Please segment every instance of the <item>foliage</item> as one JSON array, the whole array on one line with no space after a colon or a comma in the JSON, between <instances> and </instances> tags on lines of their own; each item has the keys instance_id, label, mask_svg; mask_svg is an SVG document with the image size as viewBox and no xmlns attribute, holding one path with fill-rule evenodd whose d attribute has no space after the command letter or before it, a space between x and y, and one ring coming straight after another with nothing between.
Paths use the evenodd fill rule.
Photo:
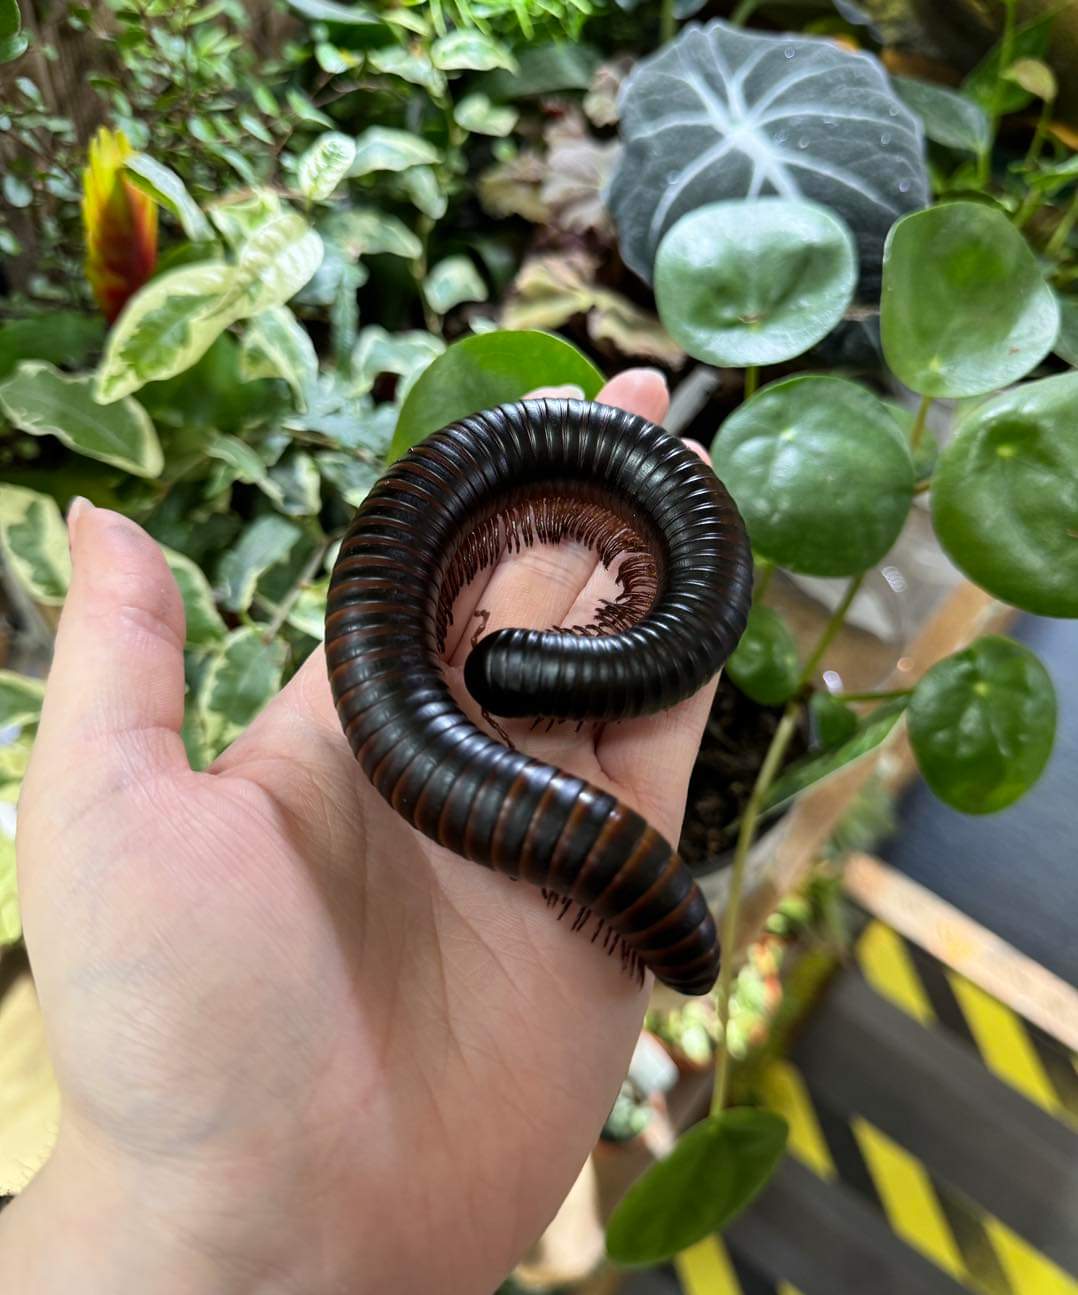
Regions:
<instances>
[{"instance_id":1,"label":"foliage","mask_svg":"<svg viewBox=\"0 0 1078 1295\"><path fill-rule=\"evenodd\" d=\"M62 509L76 492L135 517L162 543L187 614L185 741L194 766L207 767L321 638L328 570L352 514L388 461L449 420L546 385L577 383L589 398L629 358L744 368L745 401L719 396L712 459L743 510L758 559L759 596L728 674L751 699L784 709L741 825L740 869L759 819L884 743L904 720L929 786L965 813L999 810L1033 785L1051 751L1055 703L1047 675L1026 648L989 638L938 664L911 693L834 697L818 679L829 645L868 570L883 559L905 524L916 494L930 490L935 533L954 563L994 596L1040 614L1078 616L1078 375L1062 370L1078 358L1078 171L1050 65L1051 15L1017 27L1011 4L999 44L943 87L886 47L893 24L830 16L806 35L694 26L653 54L655 7L617 0L461 0L383 5L291 0L284 35L264 41L239 0L116 0L98 11L69 5L58 30L89 56L87 109L72 122L34 77L59 61L48 48L32 61L15 0L0 0L0 122L5 150L0 248L10 261L0 300L0 550L13 609L46 639L71 577ZM744 1055L769 979L754 961L735 976L728 960L716 1005L720 1059L713 1113L631 1191L611 1223L610 1252L629 1263L662 1257L727 1222L762 1186L781 1156L785 1132L767 1113L727 1107L729 1057ZM762 592L774 566L849 582L821 641L805 655ZM41 682L0 671L0 803L14 803L37 728ZM0 819L0 944L19 936L12 848ZM954 437L935 455L924 419L935 398L959 398ZM80 193L90 137L102 125L87 181L88 281L82 274ZM799 725L811 734L808 754L784 766L784 748ZM916 414L893 403L899 380L921 400ZM661 10L668 20L700 8L689 0ZM642 1112L629 1101L622 1123L634 1129Z\"/></svg>"}]
</instances>

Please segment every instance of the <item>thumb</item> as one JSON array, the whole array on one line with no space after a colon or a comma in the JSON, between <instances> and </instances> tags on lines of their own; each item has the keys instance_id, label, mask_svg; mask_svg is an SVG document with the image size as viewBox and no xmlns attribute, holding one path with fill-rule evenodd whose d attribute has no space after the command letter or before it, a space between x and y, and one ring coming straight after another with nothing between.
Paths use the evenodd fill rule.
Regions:
<instances>
[{"instance_id":1,"label":"thumb","mask_svg":"<svg viewBox=\"0 0 1078 1295\"><path fill-rule=\"evenodd\" d=\"M76 498L68 515L73 577L60 620L35 752L35 763L54 774L66 768L99 771L112 778L136 767L140 775L188 767L180 732L183 720L185 620L182 599L160 548L138 525L121 515Z\"/></svg>"}]
</instances>

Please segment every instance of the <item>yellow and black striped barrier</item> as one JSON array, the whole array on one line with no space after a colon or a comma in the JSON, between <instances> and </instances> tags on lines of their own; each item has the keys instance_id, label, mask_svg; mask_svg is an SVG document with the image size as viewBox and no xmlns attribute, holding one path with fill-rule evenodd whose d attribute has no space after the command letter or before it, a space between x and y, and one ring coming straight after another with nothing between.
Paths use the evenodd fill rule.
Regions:
<instances>
[{"instance_id":1,"label":"yellow and black striped barrier","mask_svg":"<svg viewBox=\"0 0 1078 1295\"><path fill-rule=\"evenodd\" d=\"M871 919L855 944L857 968L842 972L789 1059L772 1062L759 1078L759 1098L790 1122L790 1155L775 1183L723 1238L711 1237L679 1256L674 1267L683 1295L946 1295L1078 1295L1078 1079L1074 1056L970 981L950 971L884 924ZM801 1228L790 1245L784 1235Z\"/></svg>"}]
</instances>

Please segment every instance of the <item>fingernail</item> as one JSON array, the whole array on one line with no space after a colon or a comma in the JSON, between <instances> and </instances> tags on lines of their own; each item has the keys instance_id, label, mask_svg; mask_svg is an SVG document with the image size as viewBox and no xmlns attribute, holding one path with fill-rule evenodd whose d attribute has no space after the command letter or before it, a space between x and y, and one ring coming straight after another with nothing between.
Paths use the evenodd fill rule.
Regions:
<instances>
[{"instance_id":1,"label":"fingernail","mask_svg":"<svg viewBox=\"0 0 1078 1295\"><path fill-rule=\"evenodd\" d=\"M88 511L93 509L94 505L86 498L82 496L75 496L70 503L67 514L67 522L69 542L69 546L74 543L77 528L81 517Z\"/></svg>"},{"instance_id":2,"label":"fingernail","mask_svg":"<svg viewBox=\"0 0 1078 1295\"><path fill-rule=\"evenodd\" d=\"M641 374L653 375L661 381L665 387L667 384L667 377L664 371L654 366L642 366L635 371Z\"/></svg>"},{"instance_id":3,"label":"fingernail","mask_svg":"<svg viewBox=\"0 0 1078 1295\"><path fill-rule=\"evenodd\" d=\"M584 389L576 384L565 384L556 386L542 387L530 392L524 399L556 398L584 400Z\"/></svg>"}]
</instances>

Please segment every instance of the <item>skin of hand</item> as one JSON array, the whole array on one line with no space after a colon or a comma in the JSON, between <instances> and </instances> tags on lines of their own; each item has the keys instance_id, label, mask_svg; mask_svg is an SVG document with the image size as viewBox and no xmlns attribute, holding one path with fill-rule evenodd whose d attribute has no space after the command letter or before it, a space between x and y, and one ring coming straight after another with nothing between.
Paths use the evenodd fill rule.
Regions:
<instances>
[{"instance_id":1,"label":"skin of hand","mask_svg":"<svg viewBox=\"0 0 1078 1295\"><path fill-rule=\"evenodd\" d=\"M553 918L538 890L460 860L417 834L374 793L351 756L333 706L320 649L207 773L190 770L182 743L184 618L180 596L159 548L133 521L83 502L70 515L73 580L60 624L38 740L19 809L17 858L26 937L62 1099L61 1127L52 1159L0 1219L0 1289L85 1295L369 1292L489 1295L554 1214L592 1146L627 1068L648 995L618 962ZM518 746L616 793L676 842L690 773L714 687L667 713L601 730L510 728ZM528 550L483 573L458 604L448 674L459 683L476 607L491 612L488 628L581 623L613 584L586 549L566 546ZM669 404L664 380L655 370L632 370L609 382L598 398L661 422Z\"/></svg>"}]
</instances>

